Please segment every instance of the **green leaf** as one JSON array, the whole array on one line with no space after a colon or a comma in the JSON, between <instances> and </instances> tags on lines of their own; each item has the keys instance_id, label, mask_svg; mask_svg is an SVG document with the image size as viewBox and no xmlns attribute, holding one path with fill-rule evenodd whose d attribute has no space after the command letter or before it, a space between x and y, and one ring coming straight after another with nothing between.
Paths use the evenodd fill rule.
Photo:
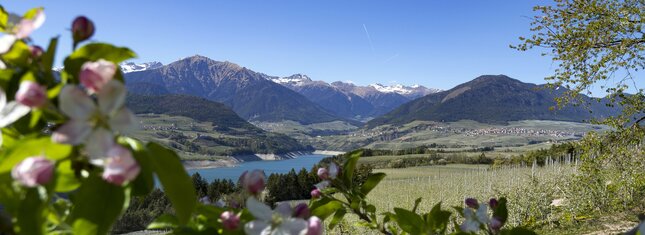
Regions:
<instances>
[{"instance_id":1,"label":"green leaf","mask_svg":"<svg viewBox=\"0 0 645 235\"><path fill-rule=\"evenodd\" d=\"M503 197L498 200L498 205L494 212L493 211L493 216L500 218L502 224L506 224L504 223L506 222L508 217L507 200L507 199Z\"/></svg>"},{"instance_id":2,"label":"green leaf","mask_svg":"<svg viewBox=\"0 0 645 235\"><path fill-rule=\"evenodd\" d=\"M331 230L335 228L342 220L345 214L346 214L346 210L343 208L341 208L336 211L329 225L329 229Z\"/></svg>"},{"instance_id":3,"label":"green leaf","mask_svg":"<svg viewBox=\"0 0 645 235\"><path fill-rule=\"evenodd\" d=\"M83 64L89 61L95 61L102 59L118 64L128 59L136 57L136 54L128 48L122 47L117 47L113 45L104 43L91 43L83 46L75 51L68 57L64 60L64 69L67 75L62 77L67 78L70 76L74 77L78 75Z\"/></svg>"},{"instance_id":4,"label":"green leaf","mask_svg":"<svg viewBox=\"0 0 645 235\"><path fill-rule=\"evenodd\" d=\"M123 187L118 186L108 183L97 175L91 175L72 196L72 200L74 207L71 212L72 224L74 234L85 234L89 235L100 234L107 234L112 225L123 211L127 208L126 201L127 193Z\"/></svg>"},{"instance_id":5,"label":"green leaf","mask_svg":"<svg viewBox=\"0 0 645 235\"><path fill-rule=\"evenodd\" d=\"M50 40L50 42L46 52L41 56L41 68L44 72L45 77L45 81L48 86L55 84L56 80L54 76L53 75L52 70L55 58L56 48L57 47L59 38L55 37Z\"/></svg>"},{"instance_id":6,"label":"green leaf","mask_svg":"<svg viewBox=\"0 0 645 235\"><path fill-rule=\"evenodd\" d=\"M355 172L356 165L362 153L363 152L358 152L353 154L347 159L342 170L343 170L343 176L344 182L347 187L351 187L352 186L353 176L354 170Z\"/></svg>"},{"instance_id":7,"label":"green leaf","mask_svg":"<svg viewBox=\"0 0 645 235\"><path fill-rule=\"evenodd\" d=\"M0 8L0 31L4 31L3 32L6 30L7 24L9 17L9 13L5 11L5 10L1 5Z\"/></svg>"},{"instance_id":8,"label":"green leaf","mask_svg":"<svg viewBox=\"0 0 645 235\"><path fill-rule=\"evenodd\" d=\"M375 174L371 174L363 184L361 187L361 193L364 195L366 195L373 189L385 178L386 174L384 173L373 173Z\"/></svg>"},{"instance_id":9,"label":"green leaf","mask_svg":"<svg viewBox=\"0 0 645 235\"><path fill-rule=\"evenodd\" d=\"M82 58L86 60L93 61L97 60L102 59L118 64L126 60L136 57L136 55L133 51L128 48L124 47L117 47L113 45L104 43L90 43L92 44L87 44L73 52L69 57L69 59L77 59Z\"/></svg>"},{"instance_id":10,"label":"green leaf","mask_svg":"<svg viewBox=\"0 0 645 235\"><path fill-rule=\"evenodd\" d=\"M441 209L441 202L435 205L428 214L425 215L425 219L431 230L435 233L440 234L444 234L446 230L450 220L451 212Z\"/></svg>"},{"instance_id":11,"label":"green leaf","mask_svg":"<svg viewBox=\"0 0 645 235\"><path fill-rule=\"evenodd\" d=\"M394 208L397 220L396 219L397 223L402 230L411 234L420 234L420 231L424 231L423 226L425 223L421 216L413 212L400 208Z\"/></svg>"},{"instance_id":12,"label":"green leaf","mask_svg":"<svg viewBox=\"0 0 645 235\"><path fill-rule=\"evenodd\" d=\"M119 143L129 145L132 150L133 156L139 164L141 169L139 174L136 179L132 183L132 189L133 187L132 196L142 196L146 195L151 192L154 188L155 182L154 183L153 168L152 163L146 147L140 141L130 138L124 138L119 138Z\"/></svg>"},{"instance_id":13,"label":"green leaf","mask_svg":"<svg viewBox=\"0 0 645 235\"><path fill-rule=\"evenodd\" d=\"M27 11L23 16L24 19L33 19L39 11L43 11L45 9L42 7L35 7L37 8L33 8Z\"/></svg>"},{"instance_id":14,"label":"green leaf","mask_svg":"<svg viewBox=\"0 0 645 235\"><path fill-rule=\"evenodd\" d=\"M47 158L53 160L59 160L67 157L71 153L72 147L68 145L57 144L52 142L50 137L30 137L17 140L15 145L11 146L4 158L0 160L0 174L9 172L17 163L29 157L43 155Z\"/></svg>"},{"instance_id":15,"label":"green leaf","mask_svg":"<svg viewBox=\"0 0 645 235\"><path fill-rule=\"evenodd\" d=\"M2 60L10 64L27 67L29 65L28 62L30 58L31 54L30 48L26 43L21 40L16 40L10 50L6 53L2 55Z\"/></svg>"},{"instance_id":16,"label":"green leaf","mask_svg":"<svg viewBox=\"0 0 645 235\"><path fill-rule=\"evenodd\" d=\"M417 211L418 207L422 200L422 198L420 197L416 199L414 205L412 209L412 212L417 213Z\"/></svg>"},{"instance_id":17,"label":"green leaf","mask_svg":"<svg viewBox=\"0 0 645 235\"><path fill-rule=\"evenodd\" d=\"M16 216L18 228L19 228L20 234L34 234L32 235L44 234L45 229L43 225L46 219L43 212L46 205L42 199L39 192L38 193L38 188L31 188L27 190L26 195L20 203L19 211Z\"/></svg>"},{"instance_id":18,"label":"green leaf","mask_svg":"<svg viewBox=\"0 0 645 235\"><path fill-rule=\"evenodd\" d=\"M150 152L152 166L160 181L166 194L170 200L174 208L180 223L184 224L188 222L195 208L197 201L195 190L191 179L184 168L178 156L175 152L155 143L147 143L147 147Z\"/></svg>"},{"instance_id":19,"label":"green leaf","mask_svg":"<svg viewBox=\"0 0 645 235\"><path fill-rule=\"evenodd\" d=\"M152 229L150 230L159 229L168 229L177 227L179 223L178 224L178 219L173 215L167 214L163 214L157 218L152 221L147 227L147 229Z\"/></svg>"},{"instance_id":20,"label":"green leaf","mask_svg":"<svg viewBox=\"0 0 645 235\"><path fill-rule=\"evenodd\" d=\"M71 160L66 160L59 163L56 168L55 179L55 192L68 192L72 191L76 189L80 186L80 182L76 176L71 164Z\"/></svg>"},{"instance_id":21,"label":"green leaf","mask_svg":"<svg viewBox=\"0 0 645 235\"><path fill-rule=\"evenodd\" d=\"M333 214L338 210L344 207L342 205L339 201L329 201L326 203L322 205L318 206L314 209L312 209L312 215L314 215L318 217L322 220L324 220Z\"/></svg>"}]
</instances>

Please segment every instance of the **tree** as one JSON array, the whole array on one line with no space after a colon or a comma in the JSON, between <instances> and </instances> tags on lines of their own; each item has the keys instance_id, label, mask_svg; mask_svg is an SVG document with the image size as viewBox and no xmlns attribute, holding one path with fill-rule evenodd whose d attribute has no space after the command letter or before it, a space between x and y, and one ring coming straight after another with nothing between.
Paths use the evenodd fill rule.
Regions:
<instances>
[{"instance_id":1,"label":"tree","mask_svg":"<svg viewBox=\"0 0 645 235\"><path fill-rule=\"evenodd\" d=\"M645 13L645 0L626 0L622 1L608 0L556 0L554 5L533 7L538 14L534 16L531 23L533 34L529 38L520 37L522 43L511 47L523 51L535 48L541 48L546 49L542 55L551 56L553 61L557 66L554 75L546 78L552 88L561 86L568 89L562 97L558 98L558 103L562 105L569 103L577 103L580 94L592 94L591 90L598 85L606 91L613 104L619 105L624 109L621 114L606 120L604 123L619 128L645 120L645 97L644 90L636 87L636 77L639 71L645 68L645 40L643 24Z\"/></svg>"}]
</instances>

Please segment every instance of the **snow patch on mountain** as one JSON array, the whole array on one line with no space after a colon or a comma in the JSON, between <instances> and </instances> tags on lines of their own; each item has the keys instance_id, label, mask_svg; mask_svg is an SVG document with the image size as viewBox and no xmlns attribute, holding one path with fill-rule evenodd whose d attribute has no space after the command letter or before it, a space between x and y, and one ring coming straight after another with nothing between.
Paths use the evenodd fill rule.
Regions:
<instances>
[{"instance_id":1,"label":"snow patch on mountain","mask_svg":"<svg viewBox=\"0 0 645 235\"><path fill-rule=\"evenodd\" d=\"M124 63L120 64L120 67L123 73L127 73L136 72L155 69L160 68L164 65L163 64L159 62L136 63L133 62L126 62L128 63Z\"/></svg>"},{"instance_id":2,"label":"snow patch on mountain","mask_svg":"<svg viewBox=\"0 0 645 235\"><path fill-rule=\"evenodd\" d=\"M299 74L295 74L288 77L281 77L283 78L277 77L271 77L271 81L272 81L279 84L286 85L301 86L307 83L312 81L307 75Z\"/></svg>"}]
</instances>

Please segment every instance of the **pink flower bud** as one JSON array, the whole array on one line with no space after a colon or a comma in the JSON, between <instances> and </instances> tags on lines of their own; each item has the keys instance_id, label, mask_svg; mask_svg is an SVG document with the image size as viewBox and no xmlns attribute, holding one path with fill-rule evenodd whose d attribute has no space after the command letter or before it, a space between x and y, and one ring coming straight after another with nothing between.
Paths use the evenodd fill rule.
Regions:
<instances>
[{"instance_id":1,"label":"pink flower bud","mask_svg":"<svg viewBox=\"0 0 645 235\"><path fill-rule=\"evenodd\" d=\"M318 177L323 180L325 180L329 178L329 171L325 168L319 168L317 172Z\"/></svg>"},{"instance_id":2,"label":"pink flower bud","mask_svg":"<svg viewBox=\"0 0 645 235\"><path fill-rule=\"evenodd\" d=\"M499 203L497 199L493 198L492 197L489 201L489 205L492 209L496 209Z\"/></svg>"},{"instance_id":3,"label":"pink flower bud","mask_svg":"<svg viewBox=\"0 0 645 235\"><path fill-rule=\"evenodd\" d=\"M74 20L72 24L72 29L73 39L75 43L77 43L85 40L89 38L93 35L95 30L93 22L86 17L84 16L80 16L75 19Z\"/></svg>"},{"instance_id":4,"label":"pink flower bud","mask_svg":"<svg viewBox=\"0 0 645 235\"><path fill-rule=\"evenodd\" d=\"M337 164L333 163L331 163L329 167L329 176L331 179L335 179L338 175L340 170L340 168Z\"/></svg>"},{"instance_id":5,"label":"pink flower bud","mask_svg":"<svg viewBox=\"0 0 645 235\"><path fill-rule=\"evenodd\" d=\"M314 216L313 216L309 218L308 223L307 231L307 235L322 235L323 233L323 227L322 222L318 217Z\"/></svg>"},{"instance_id":6,"label":"pink flower bud","mask_svg":"<svg viewBox=\"0 0 645 235\"><path fill-rule=\"evenodd\" d=\"M31 107L39 107L43 105L47 102L46 88L33 81L23 81L20 85L15 97L16 101L26 106Z\"/></svg>"},{"instance_id":7,"label":"pink flower bud","mask_svg":"<svg viewBox=\"0 0 645 235\"><path fill-rule=\"evenodd\" d=\"M81 70L79 75L79 79L82 85L86 87L89 91L94 92L99 92L103 86L109 82L114 76L116 72L116 66L114 63L101 59L97 60L99 61L93 62L87 62L82 65Z\"/></svg>"},{"instance_id":8,"label":"pink flower bud","mask_svg":"<svg viewBox=\"0 0 645 235\"><path fill-rule=\"evenodd\" d=\"M240 217L233 212L231 211L225 211L220 215L220 219L223 225L226 230L236 230L239 226L240 221Z\"/></svg>"},{"instance_id":9,"label":"pink flower bud","mask_svg":"<svg viewBox=\"0 0 645 235\"><path fill-rule=\"evenodd\" d=\"M140 166L132 156L131 152L127 149L119 145L115 145L109 149L107 153L107 157L105 161L104 171L102 176L104 180L110 183L121 186L127 181L131 181L136 178L140 171Z\"/></svg>"},{"instance_id":10,"label":"pink flower bud","mask_svg":"<svg viewBox=\"0 0 645 235\"><path fill-rule=\"evenodd\" d=\"M30 46L30 50L32 58L40 58L44 53L44 49L42 47L38 46Z\"/></svg>"},{"instance_id":11,"label":"pink flower bud","mask_svg":"<svg viewBox=\"0 0 645 235\"><path fill-rule=\"evenodd\" d=\"M250 172L246 171L241 175L239 181L242 186L242 188L251 194L256 195L263 191L265 187L265 175L263 171L259 170L254 170Z\"/></svg>"},{"instance_id":12,"label":"pink flower bud","mask_svg":"<svg viewBox=\"0 0 645 235\"><path fill-rule=\"evenodd\" d=\"M310 193L312 198L316 199L321 197L322 196L322 192L318 189L315 189L310 192L312 193Z\"/></svg>"},{"instance_id":13,"label":"pink flower bud","mask_svg":"<svg viewBox=\"0 0 645 235\"><path fill-rule=\"evenodd\" d=\"M477 200L473 198L469 198L465 199L465 204L469 207L474 209L478 209L479 208L479 204Z\"/></svg>"},{"instance_id":14,"label":"pink flower bud","mask_svg":"<svg viewBox=\"0 0 645 235\"><path fill-rule=\"evenodd\" d=\"M293 216L299 218L305 219L310 217L310 210L307 204L303 203L299 203L294 209L294 211Z\"/></svg>"},{"instance_id":15,"label":"pink flower bud","mask_svg":"<svg viewBox=\"0 0 645 235\"><path fill-rule=\"evenodd\" d=\"M499 217L493 216L489 224L490 229L494 231L499 231L503 225L504 223L502 221Z\"/></svg>"},{"instance_id":16,"label":"pink flower bud","mask_svg":"<svg viewBox=\"0 0 645 235\"><path fill-rule=\"evenodd\" d=\"M43 185L47 183L52 179L54 168L54 162L49 160L44 157L32 157L25 159L13 167L11 174L13 179L17 181L21 184L28 187L35 187L39 185Z\"/></svg>"}]
</instances>

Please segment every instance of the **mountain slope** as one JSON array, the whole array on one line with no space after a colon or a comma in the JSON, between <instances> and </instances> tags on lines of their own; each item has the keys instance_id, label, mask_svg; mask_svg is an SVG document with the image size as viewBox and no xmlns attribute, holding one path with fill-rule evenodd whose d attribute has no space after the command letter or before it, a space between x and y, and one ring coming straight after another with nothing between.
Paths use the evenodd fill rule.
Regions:
<instances>
[{"instance_id":1,"label":"mountain slope","mask_svg":"<svg viewBox=\"0 0 645 235\"><path fill-rule=\"evenodd\" d=\"M421 85L406 86L397 84L389 86L385 86L377 83L367 86L359 86L349 83L337 82L329 83L322 81L314 81L305 75L299 74L295 74L287 77L269 77L270 80L289 88L305 96L310 100L336 115L349 119L360 120L368 120L392 110L402 104L419 97L440 91L436 89L429 89Z\"/></svg>"},{"instance_id":2,"label":"mountain slope","mask_svg":"<svg viewBox=\"0 0 645 235\"><path fill-rule=\"evenodd\" d=\"M522 82L503 75L484 75L447 91L431 94L408 103L384 115L369 122L367 127L373 127L385 124L404 124L415 120L442 121L455 121L467 119L485 123L504 123L517 120L540 120L579 121L605 117L618 111L607 107L600 102L591 106L592 114L581 107L566 107L562 109L550 110L550 107L557 105L554 100L562 91L553 91L546 89L542 86Z\"/></svg>"},{"instance_id":3,"label":"mountain slope","mask_svg":"<svg viewBox=\"0 0 645 235\"><path fill-rule=\"evenodd\" d=\"M369 117L373 112L374 107L370 103L359 96L349 92L345 92L332 86L326 82L320 81L313 81L305 75L297 74L291 76L282 78L272 78L271 80L299 93L334 114L349 119L360 120Z\"/></svg>"},{"instance_id":4,"label":"mountain slope","mask_svg":"<svg viewBox=\"0 0 645 235\"><path fill-rule=\"evenodd\" d=\"M191 131L198 133L197 137L190 137L180 130L166 131L152 130L154 138L148 138L156 140L167 138L170 146L188 152L202 152L206 154L232 155L254 153L284 153L296 151L308 151L312 148L299 144L296 140L285 135L268 132L256 127L241 118L225 105L202 98L184 95L172 95L150 96L131 94L127 98L127 106L136 114L161 114L173 117L178 116L186 117L198 122L210 123L211 129L205 129L200 132L191 128ZM221 151L211 150L212 149L226 149Z\"/></svg>"},{"instance_id":5,"label":"mountain slope","mask_svg":"<svg viewBox=\"0 0 645 235\"><path fill-rule=\"evenodd\" d=\"M126 84L132 93L145 94L150 94L162 88L173 94L184 94L202 97L214 101L221 102L232 108L238 115L247 120L254 121L274 121L291 120L306 124L343 120L294 91L268 80L268 76L248 69L229 62L218 62L202 56L193 56L175 62L157 69L129 73L125 75ZM160 87L152 90L147 84Z\"/></svg>"},{"instance_id":6,"label":"mountain slope","mask_svg":"<svg viewBox=\"0 0 645 235\"><path fill-rule=\"evenodd\" d=\"M356 95L362 98L368 102L374 107L369 116L375 117L381 115L390 111L411 100L411 99L400 94L396 92L386 92L380 91L373 86L358 86L354 84L350 83L340 82L334 82L330 84L336 88L345 92L351 93Z\"/></svg>"}]
</instances>

